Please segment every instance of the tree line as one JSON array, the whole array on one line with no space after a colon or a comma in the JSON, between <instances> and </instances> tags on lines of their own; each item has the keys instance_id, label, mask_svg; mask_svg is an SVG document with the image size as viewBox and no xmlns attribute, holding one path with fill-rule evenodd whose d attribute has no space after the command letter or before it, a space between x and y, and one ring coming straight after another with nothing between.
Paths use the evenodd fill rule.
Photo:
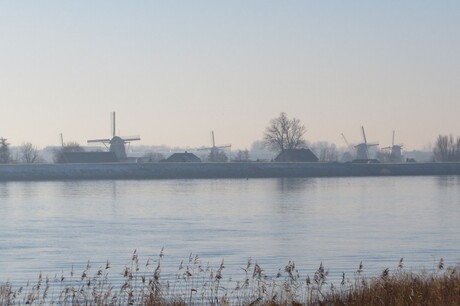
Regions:
<instances>
[{"instance_id":1,"label":"tree line","mask_svg":"<svg viewBox=\"0 0 460 306\"><path fill-rule=\"evenodd\" d=\"M278 151L282 151L288 149L295 149L307 146L304 137L307 130L300 120L296 118L289 119L283 111L279 116L271 120L269 125L266 129L264 135L264 142L267 147ZM434 145L433 154L433 161L438 162L460 162L460 137L455 138L451 135L439 135ZM326 145L316 149L320 161L338 161L338 154L335 145ZM389 160L389 152L383 151L377 152L377 159L384 161Z\"/></svg>"},{"instance_id":2,"label":"tree line","mask_svg":"<svg viewBox=\"0 0 460 306\"><path fill-rule=\"evenodd\" d=\"M39 155L39 150L36 146L29 142L23 143L18 149L14 155L10 151L9 145L4 138L0 138L0 164L15 163L34 163L43 162Z\"/></svg>"},{"instance_id":3,"label":"tree line","mask_svg":"<svg viewBox=\"0 0 460 306\"><path fill-rule=\"evenodd\" d=\"M40 155L40 149L36 146L29 142L23 143L13 154L10 149L10 144L6 142L6 139L0 137L0 164L19 163L31 164L36 163L45 163L45 161ZM64 152L84 152L84 150L78 143L74 142L70 142L59 148L54 150L53 162L57 163L61 163L65 162L64 157Z\"/></svg>"},{"instance_id":4,"label":"tree line","mask_svg":"<svg viewBox=\"0 0 460 306\"><path fill-rule=\"evenodd\" d=\"M435 143L433 151L434 157L434 161L439 162L456 162L460 161L460 137L454 138L453 135L439 135Z\"/></svg>"},{"instance_id":5,"label":"tree line","mask_svg":"<svg viewBox=\"0 0 460 306\"><path fill-rule=\"evenodd\" d=\"M307 130L305 126L296 118L289 118L286 113L282 112L276 117L271 119L263 135L263 145L267 148L276 151L281 152L285 150L303 148L307 146L307 142L304 137ZM9 145L4 138L0 138L0 164L15 163L37 163L44 162L40 156L38 147L29 142L24 143L19 147L14 156L11 155ZM439 135L434 145L433 154L433 161L438 162L456 162L460 161L460 137L455 138L451 135ZM71 142L55 150L53 160L56 164L65 162L64 157L65 152L83 152L84 150L77 142ZM338 153L335 145L329 145L325 144L316 149L320 161L338 161ZM245 151L239 151L236 161L249 161L249 153L246 149ZM219 156L223 161L227 161L227 158L223 152L214 152L223 156ZM381 152L376 155L385 155Z\"/></svg>"}]
</instances>

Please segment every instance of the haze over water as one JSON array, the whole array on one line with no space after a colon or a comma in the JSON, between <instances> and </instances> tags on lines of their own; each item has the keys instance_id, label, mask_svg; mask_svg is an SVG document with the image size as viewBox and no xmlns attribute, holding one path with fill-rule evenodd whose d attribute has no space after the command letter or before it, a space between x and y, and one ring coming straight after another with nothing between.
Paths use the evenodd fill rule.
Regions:
<instances>
[{"instance_id":1,"label":"haze over water","mask_svg":"<svg viewBox=\"0 0 460 306\"><path fill-rule=\"evenodd\" d=\"M353 273L361 260L367 273L378 273L386 267L395 268L400 258L404 257L406 267L412 270L431 269L442 256L448 265L460 263L460 224L460 176L440 177L299 178L277 179L162 180L38 182L0 182L0 281L19 282L36 279L40 271L51 276L74 269L81 272L89 259L95 268L110 260L112 267L111 275L119 276L124 265L129 265L132 252L136 249L142 262L150 257L156 259L163 246L165 255L163 269L167 273L175 273L182 259L187 259L190 253L198 254L202 260L216 266L224 259L226 268L224 275L241 276L241 268L250 257L268 273L275 273L290 260L294 260L301 275L312 274L322 261L330 271L331 278L338 277L342 272Z\"/></svg>"}]
</instances>

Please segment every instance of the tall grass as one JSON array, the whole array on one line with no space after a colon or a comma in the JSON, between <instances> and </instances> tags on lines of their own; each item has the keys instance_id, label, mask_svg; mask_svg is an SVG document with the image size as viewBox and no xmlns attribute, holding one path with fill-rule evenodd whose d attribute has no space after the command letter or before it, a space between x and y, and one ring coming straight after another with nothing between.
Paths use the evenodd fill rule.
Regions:
<instances>
[{"instance_id":1,"label":"tall grass","mask_svg":"<svg viewBox=\"0 0 460 306\"><path fill-rule=\"evenodd\" d=\"M321 263L316 271L310 276L301 277L293 261L289 261L277 274L272 276L266 275L260 265L249 260L241 267L241 274L238 279L225 278L225 264L223 260L217 267L212 267L208 264L203 264L197 255L190 254L188 259L180 263L174 275L162 276L162 261L164 256L163 249L155 259L149 258L141 265L136 250L132 255L130 264L124 267L120 278L115 282L111 281L110 273L114 273L109 262L93 270L89 261L82 273L75 273L72 267L70 273L55 275L52 279L39 275L37 281L18 288L9 283L0 283L0 305L164 305L346 305L460 305L460 272L458 267L445 268L442 258L434 271L413 273L404 270L402 258L394 270L384 269L380 275L368 276L364 275L362 262L350 279L343 273L341 283L333 284L328 281L328 271Z\"/></svg>"}]
</instances>

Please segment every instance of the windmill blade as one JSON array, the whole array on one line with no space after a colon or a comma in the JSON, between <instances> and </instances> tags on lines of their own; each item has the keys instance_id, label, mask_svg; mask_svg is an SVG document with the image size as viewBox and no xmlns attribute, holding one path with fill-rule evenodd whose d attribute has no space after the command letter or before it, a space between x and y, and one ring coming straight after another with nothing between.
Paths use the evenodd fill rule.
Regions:
<instances>
[{"instance_id":1,"label":"windmill blade","mask_svg":"<svg viewBox=\"0 0 460 306\"><path fill-rule=\"evenodd\" d=\"M216 146L218 147L215 146L214 148L222 149L225 148L231 148L231 145L223 145L221 146Z\"/></svg>"},{"instance_id":2,"label":"windmill blade","mask_svg":"<svg viewBox=\"0 0 460 306\"><path fill-rule=\"evenodd\" d=\"M115 112L111 112L111 117L110 115L111 121L111 134L112 138L115 137L116 133L116 121Z\"/></svg>"},{"instance_id":3,"label":"windmill blade","mask_svg":"<svg viewBox=\"0 0 460 306\"><path fill-rule=\"evenodd\" d=\"M201 147L203 148L198 148L194 150L200 151L209 150L214 149L211 147Z\"/></svg>"},{"instance_id":4,"label":"windmill blade","mask_svg":"<svg viewBox=\"0 0 460 306\"><path fill-rule=\"evenodd\" d=\"M392 146L394 146L395 132L393 129L392 142Z\"/></svg>"},{"instance_id":5,"label":"windmill blade","mask_svg":"<svg viewBox=\"0 0 460 306\"><path fill-rule=\"evenodd\" d=\"M361 130L362 128L362 134L365 145L366 143L367 145L367 141L364 128L362 125Z\"/></svg>"},{"instance_id":6,"label":"windmill blade","mask_svg":"<svg viewBox=\"0 0 460 306\"><path fill-rule=\"evenodd\" d=\"M344 134L342 132L341 135L346 144L348 149L352 148L351 147Z\"/></svg>"},{"instance_id":7,"label":"windmill blade","mask_svg":"<svg viewBox=\"0 0 460 306\"><path fill-rule=\"evenodd\" d=\"M141 140L140 136L138 135L134 135L132 136L126 136L120 137L122 140L127 141L134 141Z\"/></svg>"},{"instance_id":8,"label":"windmill blade","mask_svg":"<svg viewBox=\"0 0 460 306\"><path fill-rule=\"evenodd\" d=\"M211 131L211 139L212 147L215 147L215 142L214 131Z\"/></svg>"},{"instance_id":9,"label":"windmill blade","mask_svg":"<svg viewBox=\"0 0 460 306\"><path fill-rule=\"evenodd\" d=\"M344 134L342 132L341 135L347 146L348 148L349 146L349 144Z\"/></svg>"},{"instance_id":10,"label":"windmill blade","mask_svg":"<svg viewBox=\"0 0 460 306\"><path fill-rule=\"evenodd\" d=\"M391 147L387 146L389 147L385 147L381 148L382 150L391 149L393 148Z\"/></svg>"},{"instance_id":11,"label":"windmill blade","mask_svg":"<svg viewBox=\"0 0 460 306\"><path fill-rule=\"evenodd\" d=\"M87 143L101 143L110 142L110 139L95 139L91 140L87 140Z\"/></svg>"},{"instance_id":12,"label":"windmill blade","mask_svg":"<svg viewBox=\"0 0 460 306\"><path fill-rule=\"evenodd\" d=\"M377 146L380 144L376 143L370 143L366 145L369 147L373 146Z\"/></svg>"}]
</instances>

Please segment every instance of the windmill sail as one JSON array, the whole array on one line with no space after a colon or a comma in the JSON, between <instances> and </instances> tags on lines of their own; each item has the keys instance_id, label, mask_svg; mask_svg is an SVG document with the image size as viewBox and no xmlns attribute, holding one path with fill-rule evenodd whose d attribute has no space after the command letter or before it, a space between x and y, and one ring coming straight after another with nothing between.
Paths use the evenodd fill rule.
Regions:
<instances>
[{"instance_id":1,"label":"windmill sail","mask_svg":"<svg viewBox=\"0 0 460 306\"><path fill-rule=\"evenodd\" d=\"M104 138L87 140L87 143L103 143L107 147L108 144L111 144L108 148L110 152L114 152L119 160L123 161L127 159L125 144L134 141L140 140L140 135L135 136L123 137L116 136L116 119L115 112L111 112L110 116L111 122L111 138Z\"/></svg>"},{"instance_id":2,"label":"windmill sail","mask_svg":"<svg viewBox=\"0 0 460 306\"><path fill-rule=\"evenodd\" d=\"M368 143L367 140L364 128L365 127L361 126L362 135L363 139L363 143L361 143L355 146L355 147L357 150L356 159L359 160L369 160L369 147L376 146L378 146L378 143Z\"/></svg>"},{"instance_id":3,"label":"windmill sail","mask_svg":"<svg viewBox=\"0 0 460 306\"><path fill-rule=\"evenodd\" d=\"M392 140L392 145L387 147L381 148L383 149L392 150L390 151L389 160L390 162L394 162L399 163L403 161L403 157L401 151L403 147L403 145L402 144L396 145L394 144L395 136L395 132L393 129Z\"/></svg>"}]
</instances>

